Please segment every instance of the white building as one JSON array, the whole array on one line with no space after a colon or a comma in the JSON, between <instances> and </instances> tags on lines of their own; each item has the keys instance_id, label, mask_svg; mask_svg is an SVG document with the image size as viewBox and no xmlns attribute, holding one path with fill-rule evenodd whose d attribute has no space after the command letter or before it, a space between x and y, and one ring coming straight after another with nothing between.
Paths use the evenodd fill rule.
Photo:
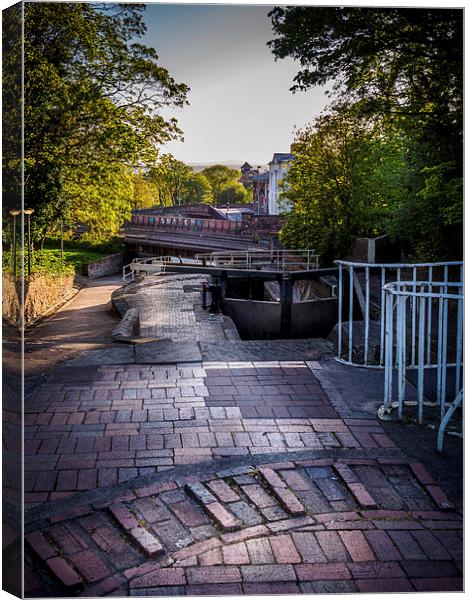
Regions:
<instances>
[{"instance_id":1,"label":"white building","mask_svg":"<svg viewBox=\"0 0 470 600\"><path fill-rule=\"evenodd\" d=\"M290 209L289 203L285 201L281 202L279 200L281 188L279 184L285 177L289 169L290 163L295 157L295 155L290 153L275 153L272 160L269 164L269 177L268 200L268 215L277 215L281 212L289 211Z\"/></svg>"}]
</instances>

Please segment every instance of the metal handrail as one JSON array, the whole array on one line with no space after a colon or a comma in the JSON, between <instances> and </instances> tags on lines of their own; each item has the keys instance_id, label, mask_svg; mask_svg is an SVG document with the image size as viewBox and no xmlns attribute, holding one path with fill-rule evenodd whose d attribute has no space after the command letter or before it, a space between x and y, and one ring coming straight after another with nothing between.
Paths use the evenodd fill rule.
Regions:
<instances>
[{"instance_id":1,"label":"metal handrail","mask_svg":"<svg viewBox=\"0 0 470 600\"><path fill-rule=\"evenodd\" d=\"M319 266L319 255L313 250L303 250L299 249L291 250L284 249L280 250L276 250L254 249L255 250L224 252L217 252L198 254L195 256L205 264L212 264L216 266L222 266L226 265L235 266L240 269L252 269L255 267L272 266L284 272L287 268L292 268L297 267L301 270L317 270Z\"/></svg>"},{"instance_id":2,"label":"metal handrail","mask_svg":"<svg viewBox=\"0 0 470 600\"><path fill-rule=\"evenodd\" d=\"M424 406L438 407L440 420L438 440L438 451L442 450L445 429L452 417L463 401L462 371L463 367L463 282L435 281L414 281L410 282L393 282L383 286L386 298L384 403L379 412L382 415L389 414L393 408L398 408L398 418L402 419L405 406L418 405L418 422L422 425L424 418ZM438 309L437 336L437 347L435 357L425 352L426 346L429 342L430 331L425 329L425 320L434 309ZM436 369L436 384L435 401L425 401L425 369ZM417 403L406 400L407 373L408 369L417 369ZM455 368L453 401L448 403L449 386L448 367ZM410 317L418 322L417 330L408 328L407 323ZM397 375L396 380L396 401L393 401L394 377L395 370ZM410 363L410 347L414 355L415 347L417 360ZM453 313L455 317L455 330L451 332ZM456 333L453 346L450 333ZM453 360L451 350L455 350ZM456 288L460 293L453 293Z\"/></svg>"},{"instance_id":3,"label":"metal handrail","mask_svg":"<svg viewBox=\"0 0 470 600\"><path fill-rule=\"evenodd\" d=\"M433 283L441 271L443 283L449 282L449 276L453 274L456 279L463 280L463 261L453 261L430 263L366 263L344 260L334 261L338 266L338 295L337 360L349 365L371 368L384 368L385 320L385 287L390 279L398 283L416 283L418 270L427 270L427 283ZM358 339L357 329L353 326L355 307L359 302L364 324L364 332L363 339ZM375 349L371 344L370 331L372 322L379 323L380 341ZM425 353L430 356L432 319L431 311L428 312L426 323L428 344ZM417 326L416 313L417 297L412 300L413 307L411 327L414 332ZM347 323L347 348L343 348L343 323ZM364 347L363 356L354 356L353 349L359 345ZM415 347L412 348L413 362L416 362ZM374 300L373 295L374 283L378 298ZM359 282L358 273L363 274L364 282ZM349 289L346 289L345 277L349 279ZM377 351L375 356L372 350Z\"/></svg>"}]
</instances>

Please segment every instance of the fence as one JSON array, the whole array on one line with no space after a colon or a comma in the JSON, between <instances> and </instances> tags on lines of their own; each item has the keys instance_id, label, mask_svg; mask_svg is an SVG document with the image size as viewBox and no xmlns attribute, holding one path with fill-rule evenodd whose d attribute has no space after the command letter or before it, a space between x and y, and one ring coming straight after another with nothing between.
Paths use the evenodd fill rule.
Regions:
<instances>
[{"instance_id":1,"label":"fence","mask_svg":"<svg viewBox=\"0 0 470 600\"><path fill-rule=\"evenodd\" d=\"M301 270L317 270L319 265L319 255L313 250L286 250L259 250L224 252L216 252L196 255L196 258L200 260L204 265L211 266L220 266L250 270L267 268L278 271Z\"/></svg>"},{"instance_id":2,"label":"fence","mask_svg":"<svg viewBox=\"0 0 470 600\"><path fill-rule=\"evenodd\" d=\"M338 314L337 337L337 359L346 364L371 368L383 368L385 349L385 285L392 282L415 282L419 279L431 283L441 281L445 284L452 281L463 281L463 263L459 262L378 264L347 261L335 261L338 266ZM412 312L410 325L413 331L411 354L414 365L416 361L416 296L412 301ZM429 360L431 349L431 334L434 326L430 308L426 320L426 337L427 341L426 354Z\"/></svg>"},{"instance_id":3,"label":"fence","mask_svg":"<svg viewBox=\"0 0 470 600\"><path fill-rule=\"evenodd\" d=\"M397 407L399 420L403 418L405 405L417 406L418 422L423 423L425 406L436 409L439 423L438 450L442 450L444 433L451 419L462 403L463 395L462 367L463 335L463 282L443 282L415 281L409 282L393 282L384 286L386 308L385 325L385 347L384 412L390 412L392 408ZM407 375L410 369L417 370L417 402L406 400ZM434 344L430 324L434 314L437 319L437 339ZM396 366L396 402L393 402L394 376ZM427 374L427 384L430 389L429 394L425 393L425 370ZM449 369L453 376L453 387L449 380ZM425 401L425 395L431 399ZM411 318L411 327L408 326Z\"/></svg>"}]
</instances>

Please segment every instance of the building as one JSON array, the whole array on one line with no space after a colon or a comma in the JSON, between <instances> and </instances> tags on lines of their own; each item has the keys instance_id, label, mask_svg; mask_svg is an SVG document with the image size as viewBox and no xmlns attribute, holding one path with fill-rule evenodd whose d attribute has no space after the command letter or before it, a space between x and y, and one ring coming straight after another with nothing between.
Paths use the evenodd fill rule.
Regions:
<instances>
[{"instance_id":1,"label":"building","mask_svg":"<svg viewBox=\"0 0 470 600\"><path fill-rule=\"evenodd\" d=\"M256 214L264 215L268 215L269 179L269 171L267 170L257 172L253 179L253 196L254 210Z\"/></svg>"},{"instance_id":2,"label":"building","mask_svg":"<svg viewBox=\"0 0 470 600\"><path fill-rule=\"evenodd\" d=\"M275 153L269 165L268 201L268 214L273 215L277 215L290 209L289 204L285 201L280 202L280 182L283 180L289 169L290 163L295 157L295 155L290 153Z\"/></svg>"},{"instance_id":3,"label":"building","mask_svg":"<svg viewBox=\"0 0 470 600\"><path fill-rule=\"evenodd\" d=\"M253 180L256 175L258 171L257 169L253 167L246 161L240 168L242 174L239 180L243 185L246 189L251 189L253 184Z\"/></svg>"}]
</instances>

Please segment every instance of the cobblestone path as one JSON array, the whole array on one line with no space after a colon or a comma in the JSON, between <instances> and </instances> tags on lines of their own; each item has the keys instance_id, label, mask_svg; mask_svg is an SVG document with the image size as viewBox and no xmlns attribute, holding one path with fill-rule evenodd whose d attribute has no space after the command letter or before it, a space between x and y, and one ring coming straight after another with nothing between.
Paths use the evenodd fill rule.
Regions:
<instances>
[{"instance_id":1,"label":"cobblestone path","mask_svg":"<svg viewBox=\"0 0 470 600\"><path fill-rule=\"evenodd\" d=\"M225 341L226 337L221 323L221 319L209 320L209 314L200 309L202 284L207 281L207 277L199 275L164 275L147 277L144 285L138 284L132 302L139 310L140 330L140 336L170 339L174 341L197 341L216 342Z\"/></svg>"},{"instance_id":2,"label":"cobblestone path","mask_svg":"<svg viewBox=\"0 0 470 600\"><path fill-rule=\"evenodd\" d=\"M228 468L196 475L169 479L141 487L132 486L110 499L75 505L71 509L51 514L27 525L26 595L50 597L80 593L87 596L116 595L207 595L317 593L462 590L462 521L423 466L400 459L343 459L296 460Z\"/></svg>"}]
</instances>

